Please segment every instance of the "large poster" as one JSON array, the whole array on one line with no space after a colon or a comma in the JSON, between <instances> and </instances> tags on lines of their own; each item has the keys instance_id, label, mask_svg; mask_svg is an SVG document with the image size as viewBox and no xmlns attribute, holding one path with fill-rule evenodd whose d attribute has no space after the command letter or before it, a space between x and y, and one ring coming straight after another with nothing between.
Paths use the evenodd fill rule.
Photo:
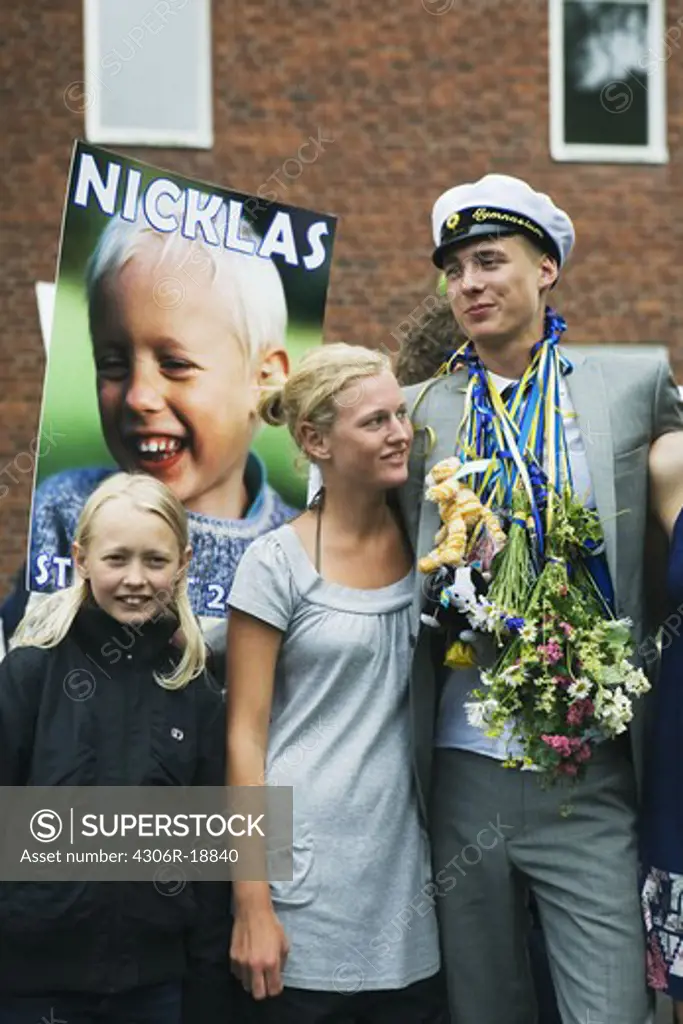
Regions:
<instances>
[{"instance_id":1,"label":"large poster","mask_svg":"<svg viewBox=\"0 0 683 1024\"><path fill-rule=\"evenodd\" d=\"M193 556L189 592L195 612L203 617L222 618L236 564L253 538L279 525L302 507L306 497L306 471L286 430L261 426L254 412L254 395L293 366L309 346L320 344L335 227L335 218L195 181L82 143L75 144L64 215L52 330L41 411L41 443L34 484L27 574L29 590L47 592L71 582L71 546L82 506L95 487L116 469L151 473L174 490L188 511Z\"/></svg>"}]
</instances>

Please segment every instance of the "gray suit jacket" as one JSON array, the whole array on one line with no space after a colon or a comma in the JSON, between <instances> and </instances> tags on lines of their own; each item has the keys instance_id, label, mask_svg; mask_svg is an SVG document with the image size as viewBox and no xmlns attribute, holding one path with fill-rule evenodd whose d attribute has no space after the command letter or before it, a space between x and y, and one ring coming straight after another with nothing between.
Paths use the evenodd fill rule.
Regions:
<instances>
[{"instance_id":1,"label":"gray suit jacket","mask_svg":"<svg viewBox=\"0 0 683 1024\"><path fill-rule=\"evenodd\" d=\"M644 550L648 501L648 453L651 442L663 433L683 429L683 409L664 348L612 346L589 347L569 346L561 349L574 366L566 381L583 435L596 502L605 533L606 555L613 582L618 614L632 619L637 662L642 664L646 620L644 602ZM424 477L436 462L454 454L457 430L463 415L467 373L463 368L446 377L405 389L416 432L409 479L398 494L402 511L416 558L431 550L439 519L435 503L423 501ZM440 667L432 656L430 630L420 627L419 616L423 600L423 577L418 577L412 609L414 658L411 679L411 703L415 764L423 810L428 802ZM641 778L646 701L637 700L631 735L637 779ZM427 442L426 427L431 427L433 448Z\"/></svg>"}]
</instances>

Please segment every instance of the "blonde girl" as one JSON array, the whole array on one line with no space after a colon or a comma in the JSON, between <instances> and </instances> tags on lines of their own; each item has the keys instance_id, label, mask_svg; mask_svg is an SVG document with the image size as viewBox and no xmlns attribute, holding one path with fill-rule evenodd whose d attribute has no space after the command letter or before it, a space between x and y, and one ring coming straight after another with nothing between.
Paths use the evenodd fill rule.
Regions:
<instances>
[{"instance_id":1,"label":"blonde girl","mask_svg":"<svg viewBox=\"0 0 683 1024\"><path fill-rule=\"evenodd\" d=\"M87 499L72 549L78 578L72 587L48 597L21 623L8 656L0 664L0 786L169 786L222 785L224 773L224 713L221 692L205 673L203 640L188 603L186 571L190 554L186 517L181 503L165 485L146 475L113 474ZM228 891L222 883L189 884L172 897L150 882L0 883L0 1024L34 1024L39 1019L101 1024L179 1024L222 1009L227 986ZM182 650L171 641L179 629L186 639Z\"/></svg>"}]
</instances>

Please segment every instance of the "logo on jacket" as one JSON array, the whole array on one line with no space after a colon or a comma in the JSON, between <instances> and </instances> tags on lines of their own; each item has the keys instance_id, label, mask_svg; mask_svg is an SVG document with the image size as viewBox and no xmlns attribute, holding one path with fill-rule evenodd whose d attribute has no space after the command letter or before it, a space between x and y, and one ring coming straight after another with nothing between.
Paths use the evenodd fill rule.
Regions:
<instances>
[{"instance_id":1,"label":"logo on jacket","mask_svg":"<svg viewBox=\"0 0 683 1024\"><path fill-rule=\"evenodd\" d=\"M39 1023L40 1024L69 1024L66 1020L55 1016L55 1008L51 1006L50 1011L50 1017L49 1019L44 1015Z\"/></svg>"},{"instance_id":2,"label":"logo on jacket","mask_svg":"<svg viewBox=\"0 0 683 1024\"><path fill-rule=\"evenodd\" d=\"M182 741L184 737L184 732L180 729L172 726L171 731L171 737L178 741Z\"/></svg>"}]
</instances>

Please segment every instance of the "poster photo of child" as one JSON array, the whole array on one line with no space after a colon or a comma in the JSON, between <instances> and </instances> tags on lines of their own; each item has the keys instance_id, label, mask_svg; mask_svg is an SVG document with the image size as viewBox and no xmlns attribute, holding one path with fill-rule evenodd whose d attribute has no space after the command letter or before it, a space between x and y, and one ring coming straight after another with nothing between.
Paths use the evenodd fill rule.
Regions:
<instances>
[{"instance_id":1,"label":"poster photo of child","mask_svg":"<svg viewBox=\"0 0 683 1024\"><path fill-rule=\"evenodd\" d=\"M48 593L71 582L71 547L81 509L95 487L117 470L148 473L171 487L188 513L192 551L189 592L194 613L207 619L223 618L235 568L251 541L295 515L306 500L306 475L297 465L296 450L279 436L282 432L258 425L257 402L262 389L281 379L309 346L320 343L335 224L334 218L193 181L79 142L75 148L67 196L41 416L41 434L51 428L61 440L37 464L32 503L27 575L28 590Z\"/></svg>"}]
</instances>

